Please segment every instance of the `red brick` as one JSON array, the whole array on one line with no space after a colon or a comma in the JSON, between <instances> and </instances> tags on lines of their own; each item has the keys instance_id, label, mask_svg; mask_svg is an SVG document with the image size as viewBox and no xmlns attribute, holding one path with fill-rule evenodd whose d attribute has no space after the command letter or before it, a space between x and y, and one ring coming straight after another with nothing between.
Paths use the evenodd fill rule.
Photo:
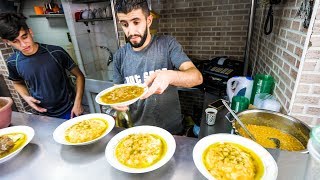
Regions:
<instances>
[{"instance_id":1,"label":"red brick","mask_svg":"<svg viewBox=\"0 0 320 180\"><path fill-rule=\"evenodd\" d=\"M307 85L299 84L297 91L297 93L308 93L311 87L311 85Z\"/></svg>"},{"instance_id":2,"label":"red brick","mask_svg":"<svg viewBox=\"0 0 320 180\"><path fill-rule=\"evenodd\" d=\"M294 30L299 30L300 26L300 22L296 21L293 21L292 24L291 28Z\"/></svg>"},{"instance_id":3,"label":"red brick","mask_svg":"<svg viewBox=\"0 0 320 180\"><path fill-rule=\"evenodd\" d=\"M319 99L318 97L314 97L299 95L297 95L295 101L295 103L298 103L312 105L318 105Z\"/></svg>"},{"instance_id":4,"label":"red brick","mask_svg":"<svg viewBox=\"0 0 320 180\"><path fill-rule=\"evenodd\" d=\"M297 77L297 73L299 73L295 70L291 68L290 73L290 77L291 75L292 79L296 79Z\"/></svg>"},{"instance_id":5,"label":"red brick","mask_svg":"<svg viewBox=\"0 0 320 180\"><path fill-rule=\"evenodd\" d=\"M291 65L295 65L296 59L296 58L284 51L283 54L283 58L288 61Z\"/></svg>"},{"instance_id":6,"label":"red brick","mask_svg":"<svg viewBox=\"0 0 320 180\"><path fill-rule=\"evenodd\" d=\"M294 113L298 113L302 114L304 109L304 106L295 105L292 107L292 111L290 112Z\"/></svg>"},{"instance_id":7,"label":"red brick","mask_svg":"<svg viewBox=\"0 0 320 180\"><path fill-rule=\"evenodd\" d=\"M303 71L314 71L317 64L317 62L305 62L303 67Z\"/></svg>"},{"instance_id":8,"label":"red brick","mask_svg":"<svg viewBox=\"0 0 320 180\"><path fill-rule=\"evenodd\" d=\"M308 115L320 115L320 108L318 107L308 107L307 112Z\"/></svg>"},{"instance_id":9,"label":"red brick","mask_svg":"<svg viewBox=\"0 0 320 180\"><path fill-rule=\"evenodd\" d=\"M295 53L297 56L301 57L302 55L303 48L302 50L301 48L296 46Z\"/></svg>"},{"instance_id":10,"label":"red brick","mask_svg":"<svg viewBox=\"0 0 320 180\"><path fill-rule=\"evenodd\" d=\"M300 83L305 83L310 84L319 83L320 81L320 74L304 74L301 76L301 80Z\"/></svg>"},{"instance_id":11,"label":"red brick","mask_svg":"<svg viewBox=\"0 0 320 180\"><path fill-rule=\"evenodd\" d=\"M6 48L6 44L4 43L0 43L0 49L2 49Z\"/></svg>"},{"instance_id":12,"label":"red brick","mask_svg":"<svg viewBox=\"0 0 320 180\"><path fill-rule=\"evenodd\" d=\"M320 95L320 82L317 83L317 84L313 86L313 94L318 95Z\"/></svg>"},{"instance_id":13,"label":"red brick","mask_svg":"<svg viewBox=\"0 0 320 180\"><path fill-rule=\"evenodd\" d=\"M295 46L293 44L289 43L287 45L287 50L288 50L293 53L294 53L294 50Z\"/></svg>"}]
</instances>

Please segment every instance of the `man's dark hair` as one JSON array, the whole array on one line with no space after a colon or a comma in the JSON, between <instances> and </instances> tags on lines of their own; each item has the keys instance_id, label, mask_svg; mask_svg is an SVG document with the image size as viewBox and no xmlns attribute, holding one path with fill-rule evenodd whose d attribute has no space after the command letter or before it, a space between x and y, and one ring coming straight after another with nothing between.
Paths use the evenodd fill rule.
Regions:
<instances>
[{"instance_id":1,"label":"man's dark hair","mask_svg":"<svg viewBox=\"0 0 320 180\"><path fill-rule=\"evenodd\" d=\"M150 15L150 9L149 11L147 0L117 0L115 5L115 9L116 13L122 13L127 14L131 12L133 10L141 9L146 17Z\"/></svg>"},{"instance_id":2,"label":"man's dark hair","mask_svg":"<svg viewBox=\"0 0 320 180\"><path fill-rule=\"evenodd\" d=\"M19 36L19 33L21 29L28 30L29 28L27 24L26 23L26 19L27 19L23 14L19 13L0 13L0 37L3 39L7 39L11 41L12 41Z\"/></svg>"}]
</instances>

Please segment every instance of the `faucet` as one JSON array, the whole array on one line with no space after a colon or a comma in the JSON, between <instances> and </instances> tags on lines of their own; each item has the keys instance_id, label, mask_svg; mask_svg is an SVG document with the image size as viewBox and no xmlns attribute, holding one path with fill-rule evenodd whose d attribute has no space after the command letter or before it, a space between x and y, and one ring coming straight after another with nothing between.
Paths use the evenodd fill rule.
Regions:
<instances>
[{"instance_id":1,"label":"faucet","mask_svg":"<svg viewBox=\"0 0 320 180\"><path fill-rule=\"evenodd\" d=\"M107 51L108 51L109 55L109 57L107 62L107 66L111 65L110 64L113 60L113 53L112 52L108 47L104 46L98 46L99 48L104 49Z\"/></svg>"}]
</instances>

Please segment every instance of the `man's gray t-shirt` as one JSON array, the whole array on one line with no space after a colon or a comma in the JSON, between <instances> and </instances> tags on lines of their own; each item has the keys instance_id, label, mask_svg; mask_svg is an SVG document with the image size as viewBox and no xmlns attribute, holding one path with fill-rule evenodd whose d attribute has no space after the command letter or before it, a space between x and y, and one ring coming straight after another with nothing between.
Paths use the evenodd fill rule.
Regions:
<instances>
[{"instance_id":1,"label":"man's gray t-shirt","mask_svg":"<svg viewBox=\"0 0 320 180\"><path fill-rule=\"evenodd\" d=\"M132 83L144 83L148 76L156 71L163 70L175 70L179 69L180 65L185 62L190 60L187 55L183 51L181 46L172 36L158 36L154 35L149 45L140 51L134 51L129 43L128 43L117 51L114 57L114 75L113 79L115 84ZM182 119L179 98L177 88L170 85L162 94L155 94L143 100L139 100L130 106L130 112L134 125L151 125L163 128L174 134L180 133L182 130Z\"/></svg>"}]
</instances>

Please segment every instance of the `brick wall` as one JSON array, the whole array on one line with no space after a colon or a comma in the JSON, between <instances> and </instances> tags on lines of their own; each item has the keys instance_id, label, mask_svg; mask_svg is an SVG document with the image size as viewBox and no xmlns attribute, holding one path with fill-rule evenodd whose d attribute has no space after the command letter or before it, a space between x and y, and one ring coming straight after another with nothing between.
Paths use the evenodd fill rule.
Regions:
<instances>
[{"instance_id":1,"label":"brick wall","mask_svg":"<svg viewBox=\"0 0 320 180\"><path fill-rule=\"evenodd\" d=\"M288 0L278 5L274 5L274 19L273 30L270 35L265 35L263 29L265 20L264 19L266 11L263 7L258 7L256 11L255 21L253 33L250 60L250 66L253 70L253 74L259 73L270 74L276 79L276 86L273 94L278 98L283 108L281 112L286 113L289 111L290 102L293 95L293 91L296 83L297 75L301 62L302 53L307 33L307 29L303 28L303 20L295 16L298 10L302 1L292 0Z\"/></svg>"},{"instance_id":2,"label":"brick wall","mask_svg":"<svg viewBox=\"0 0 320 180\"><path fill-rule=\"evenodd\" d=\"M27 104L19 95L14 89L12 81L8 79L8 71L6 65L5 59L6 59L13 53L13 49L9 46L8 46L0 40L0 74L4 76L5 81L8 88L16 106L19 112L31 112L31 109Z\"/></svg>"},{"instance_id":3,"label":"brick wall","mask_svg":"<svg viewBox=\"0 0 320 180\"><path fill-rule=\"evenodd\" d=\"M297 87L297 92L295 96L292 109L291 114L307 123L308 125L313 126L320 125L320 59L320 12L319 5L315 5L314 9L318 11L317 12L315 21L310 39L309 47L306 51L306 56L304 61L302 64L301 75Z\"/></svg>"},{"instance_id":4,"label":"brick wall","mask_svg":"<svg viewBox=\"0 0 320 180\"><path fill-rule=\"evenodd\" d=\"M158 34L165 34L174 36L182 45L187 55L191 58L206 59L224 55L232 57L235 59L242 60L243 58L246 39L250 5L251 1L245 0L169 0L152 0L152 9L160 14L160 19L154 21L157 26ZM121 44L124 44L124 37L120 26L119 28Z\"/></svg>"}]
</instances>

